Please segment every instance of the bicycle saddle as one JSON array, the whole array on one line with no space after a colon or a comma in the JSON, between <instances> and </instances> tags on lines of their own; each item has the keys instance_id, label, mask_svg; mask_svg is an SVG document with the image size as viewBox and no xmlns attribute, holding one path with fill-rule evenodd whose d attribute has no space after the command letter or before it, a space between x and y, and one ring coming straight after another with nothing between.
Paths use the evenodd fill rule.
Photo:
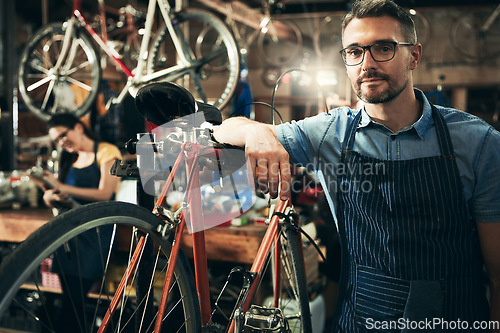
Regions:
<instances>
[{"instance_id":1,"label":"bicycle saddle","mask_svg":"<svg viewBox=\"0 0 500 333\"><path fill-rule=\"evenodd\" d=\"M196 112L203 112L205 121L209 122L215 125L221 124L222 120L221 112L215 107L209 104L195 100L191 93L183 87L171 82L154 82L144 86L139 89L135 98L135 104L140 114L147 120L158 126Z\"/></svg>"}]
</instances>

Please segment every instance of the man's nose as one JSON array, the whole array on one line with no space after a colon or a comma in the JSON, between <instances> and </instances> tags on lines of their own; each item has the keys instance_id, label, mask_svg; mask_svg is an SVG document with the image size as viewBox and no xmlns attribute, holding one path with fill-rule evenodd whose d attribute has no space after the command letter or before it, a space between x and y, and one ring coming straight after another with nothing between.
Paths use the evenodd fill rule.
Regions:
<instances>
[{"instance_id":1,"label":"man's nose","mask_svg":"<svg viewBox=\"0 0 500 333\"><path fill-rule=\"evenodd\" d=\"M365 70L370 69L376 67L376 62L372 56L370 49L365 49L365 51L362 63L361 64L361 69Z\"/></svg>"}]
</instances>

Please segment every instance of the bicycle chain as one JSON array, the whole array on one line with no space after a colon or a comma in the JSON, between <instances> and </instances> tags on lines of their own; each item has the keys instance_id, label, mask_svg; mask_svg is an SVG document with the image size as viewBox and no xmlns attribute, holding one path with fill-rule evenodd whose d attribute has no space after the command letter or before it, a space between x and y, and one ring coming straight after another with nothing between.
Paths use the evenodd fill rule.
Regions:
<instances>
[{"instance_id":1,"label":"bicycle chain","mask_svg":"<svg viewBox=\"0 0 500 333\"><path fill-rule=\"evenodd\" d=\"M209 323L205 326L203 326L202 331L202 333L221 333L225 332L225 328L223 325L215 323Z\"/></svg>"}]
</instances>

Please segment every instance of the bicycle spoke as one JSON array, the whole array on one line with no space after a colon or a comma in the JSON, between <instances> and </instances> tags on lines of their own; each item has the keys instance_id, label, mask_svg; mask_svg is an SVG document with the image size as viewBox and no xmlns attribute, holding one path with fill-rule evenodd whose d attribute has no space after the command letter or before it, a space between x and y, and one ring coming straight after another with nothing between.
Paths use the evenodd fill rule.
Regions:
<instances>
[{"instance_id":1,"label":"bicycle spoke","mask_svg":"<svg viewBox=\"0 0 500 333\"><path fill-rule=\"evenodd\" d=\"M49 98L51 94L55 84L55 81L53 80L51 80L47 89L44 100L43 101L41 108L42 111L45 112Z\"/></svg>"},{"instance_id":2,"label":"bicycle spoke","mask_svg":"<svg viewBox=\"0 0 500 333\"><path fill-rule=\"evenodd\" d=\"M47 112L52 115L58 110L61 98L62 100L63 98L63 97L56 93L54 93L54 102L50 110L48 111ZM53 88L56 90L57 88L58 87Z\"/></svg>"},{"instance_id":3,"label":"bicycle spoke","mask_svg":"<svg viewBox=\"0 0 500 333\"><path fill-rule=\"evenodd\" d=\"M38 74L33 73L31 74L26 75L27 78L32 79L43 79L51 75L49 75L45 73L36 73Z\"/></svg>"},{"instance_id":4,"label":"bicycle spoke","mask_svg":"<svg viewBox=\"0 0 500 333\"><path fill-rule=\"evenodd\" d=\"M76 85L88 91L91 91L92 89L92 87L86 84L71 77L66 77L66 79L67 81Z\"/></svg>"},{"instance_id":5,"label":"bicycle spoke","mask_svg":"<svg viewBox=\"0 0 500 333\"><path fill-rule=\"evenodd\" d=\"M23 309L26 313L27 314L37 321L40 321L40 318L23 304L18 301L19 300L14 299L13 302L18 306ZM42 325L45 327L43 328L49 329L52 333L53 331L53 330L42 322Z\"/></svg>"},{"instance_id":6,"label":"bicycle spoke","mask_svg":"<svg viewBox=\"0 0 500 333\"><path fill-rule=\"evenodd\" d=\"M89 63L91 62L87 61L73 68L69 69L65 72L67 74L65 75L70 75L83 68L91 64Z\"/></svg>"},{"instance_id":7,"label":"bicycle spoke","mask_svg":"<svg viewBox=\"0 0 500 333\"><path fill-rule=\"evenodd\" d=\"M98 296L98 298L104 297L106 301L111 302L111 298L108 293L103 293L105 286L106 280L107 282L106 277L108 273L109 265L111 257L112 250L115 243L116 231L116 224L113 225L113 230L111 235L110 248L109 248L107 256L104 270L103 274L103 278L101 280ZM98 307L96 307L90 327L94 327L97 319L98 311ZM101 242L99 242L99 247L101 250ZM102 251L99 252L102 253Z\"/></svg>"},{"instance_id":8,"label":"bicycle spoke","mask_svg":"<svg viewBox=\"0 0 500 333\"><path fill-rule=\"evenodd\" d=\"M130 318L125 324L123 328L125 328L127 325L137 313L137 312L144 303L146 305L144 309L143 315L141 319L140 327L142 328L143 323L144 319L144 314L146 310L146 306L147 306L151 291L151 287L156 281L154 278L154 274L156 270L156 265L161 248L160 248L157 254L156 260L153 269L152 274L153 274L150 280L150 286L147 295L141 299L140 299L136 309L134 310L133 314ZM136 267L132 280L130 281L130 285L133 285L136 279L138 271L138 267L144 253L145 246L143 247L140 255L138 260L138 264ZM127 294L127 298L122 302L123 306L128 300L131 296L132 289L130 288ZM134 230L132 240L137 239L137 233ZM138 292L136 289L136 297L139 297ZM129 263L130 266L130 260ZM124 308L124 306L121 307ZM138 330L141 331L141 329ZM146 241L147 243L147 238Z\"/></svg>"},{"instance_id":9,"label":"bicycle spoke","mask_svg":"<svg viewBox=\"0 0 500 333\"><path fill-rule=\"evenodd\" d=\"M40 299L45 303L46 298L45 292L42 291L37 281L34 278L35 282L35 287L37 290L39 294ZM46 306L44 306L43 309L45 315L48 319L48 324L46 324L50 327L53 327L54 324L53 324L49 314L49 312Z\"/></svg>"},{"instance_id":10,"label":"bicycle spoke","mask_svg":"<svg viewBox=\"0 0 500 333\"><path fill-rule=\"evenodd\" d=\"M83 314L82 312L83 318L83 320L82 318L83 323L79 323L81 327L83 324L84 330L84 332L88 332L87 323L87 314L85 310L85 297L82 297L81 302L81 308L84 309ZM84 288L81 276L82 272L81 265L80 254L81 253L77 252L77 259L79 270L80 277L79 280L80 293L85 296ZM79 314L76 310L75 313L78 317Z\"/></svg>"},{"instance_id":11,"label":"bicycle spoke","mask_svg":"<svg viewBox=\"0 0 500 333\"><path fill-rule=\"evenodd\" d=\"M48 50L43 49L44 53L45 54L41 54L37 48L33 52L33 56L39 60L44 64L46 65L45 67L37 65L35 66L32 62L31 64L31 68L37 69L42 72L47 73L49 72L48 68L52 68L54 66L50 59L50 55L48 55Z\"/></svg>"},{"instance_id":12,"label":"bicycle spoke","mask_svg":"<svg viewBox=\"0 0 500 333\"><path fill-rule=\"evenodd\" d=\"M34 83L27 87L27 91L30 92L36 89L50 81L52 83L55 78L55 75L51 75L46 77L45 77L41 80L35 83Z\"/></svg>"},{"instance_id":13,"label":"bicycle spoke","mask_svg":"<svg viewBox=\"0 0 500 333\"><path fill-rule=\"evenodd\" d=\"M147 305L149 301L149 299L151 295L151 290L153 290L154 285L156 281L154 276L155 274L158 261L161 250L161 247L157 252L154 265L151 274L150 283L146 297L144 300L144 304ZM138 331L141 332L144 321L146 314L147 306L144 306L143 314L142 315L140 324L139 329ZM142 299L140 304L142 306L143 302ZM138 306L139 310L140 306Z\"/></svg>"},{"instance_id":14,"label":"bicycle spoke","mask_svg":"<svg viewBox=\"0 0 500 333\"><path fill-rule=\"evenodd\" d=\"M172 312L180 305L183 300L183 298L180 298L171 308L169 312L165 314L162 321L169 317Z\"/></svg>"},{"instance_id":15,"label":"bicycle spoke","mask_svg":"<svg viewBox=\"0 0 500 333\"><path fill-rule=\"evenodd\" d=\"M137 272L137 263L133 272L130 271L133 254L135 254L134 245L137 246L138 242L134 243L136 239L137 231L135 227L132 230L132 236L130 240L130 244L129 248L127 265L125 273L126 280L125 281L124 289L121 302L122 305L120 309L118 324L118 329L119 331L124 309L132 291L132 286L135 280ZM137 262L140 263L144 250L144 246L142 246ZM127 293L127 288L130 284L130 286ZM146 237L144 243L148 241ZM132 280L129 279L132 274Z\"/></svg>"},{"instance_id":16,"label":"bicycle spoke","mask_svg":"<svg viewBox=\"0 0 500 333\"><path fill-rule=\"evenodd\" d=\"M42 73L46 76L48 76L50 73L50 71L45 68L40 66L41 65L32 64L31 67L32 69L37 70ZM36 75L34 74L29 74L32 75ZM40 75L39 73L38 75Z\"/></svg>"}]
</instances>

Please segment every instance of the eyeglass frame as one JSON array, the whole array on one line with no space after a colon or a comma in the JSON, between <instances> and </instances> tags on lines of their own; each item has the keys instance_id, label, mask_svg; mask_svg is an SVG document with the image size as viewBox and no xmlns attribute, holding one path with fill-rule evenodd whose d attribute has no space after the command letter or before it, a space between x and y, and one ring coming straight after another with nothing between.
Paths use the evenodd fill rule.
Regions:
<instances>
[{"instance_id":1,"label":"eyeglass frame","mask_svg":"<svg viewBox=\"0 0 500 333\"><path fill-rule=\"evenodd\" d=\"M67 128L67 129L58 135L53 141L53 142L58 143L63 139L66 138L67 134L72 130L71 128Z\"/></svg>"},{"instance_id":2,"label":"eyeglass frame","mask_svg":"<svg viewBox=\"0 0 500 333\"><path fill-rule=\"evenodd\" d=\"M403 42L389 41L378 41L367 46L352 45L344 48L339 51L345 65L348 66L356 66L360 64L364 61L366 50L370 50L370 55L374 61L379 62L387 62L393 59L394 59L396 52L396 46L400 45L405 46L413 46L416 44L412 43ZM372 53L371 51L371 47L381 43L388 43L394 45L394 52L391 58L386 60L378 60L374 58ZM363 54L359 63L353 64L347 64L345 55L345 51L350 48L354 48L352 47L357 47L362 49L363 50Z\"/></svg>"}]
</instances>

